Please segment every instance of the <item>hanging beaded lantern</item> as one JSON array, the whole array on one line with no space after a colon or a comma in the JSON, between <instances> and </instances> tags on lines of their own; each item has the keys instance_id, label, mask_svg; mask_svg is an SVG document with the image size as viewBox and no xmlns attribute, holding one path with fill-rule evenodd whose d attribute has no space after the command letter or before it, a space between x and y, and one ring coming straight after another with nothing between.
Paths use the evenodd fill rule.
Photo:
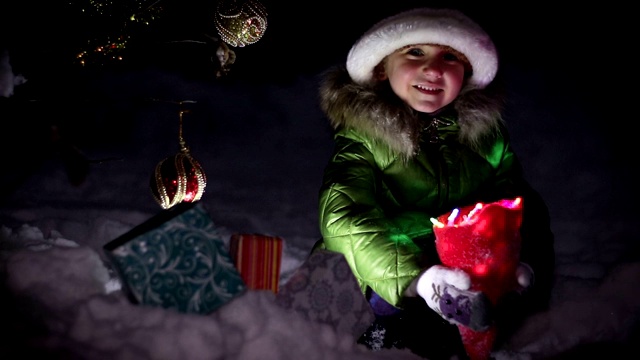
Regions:
<instances>
[{"instance_id":1,"label":"hanging beaded lantern","mask_svg":"<svg viewBox=\"0 0 640 360\"><path fill-rule=\"evenodd\" d=\"M176 155L165 158L156 165L155 170L150 180L150 187L154 198L160 205L164 209L168 209L182 202L194 202L200 200L204 192L206 185L206 176L201 166L191 155L182 135L182 127L183 115L186 111L181 110L179 113L180 124L179 129L179 138L180 150Z\"/></svg>"},{"instance_id":2,"label":"hanging beaded lantern","mask_svg":"<svg viewBox=\"0 0 640 360\"><path fill-rule=\"evenodd\" d=\"M257 0L220 0L217 6L215 17L215 25L218 33L224 42L234 47L243 47L249 44L252 44L260 40L267 28L267 14L265 6Z\"/></svg>"}]
</instances>

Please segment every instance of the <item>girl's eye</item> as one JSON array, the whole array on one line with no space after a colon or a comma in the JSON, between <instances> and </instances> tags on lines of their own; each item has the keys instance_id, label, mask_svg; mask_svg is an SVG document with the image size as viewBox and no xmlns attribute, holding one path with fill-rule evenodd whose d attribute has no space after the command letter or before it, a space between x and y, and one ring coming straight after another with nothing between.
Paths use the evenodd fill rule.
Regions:
<instances>
[{"instance_id":1,"label":"girl's eye","mask_svg":"<svg viewBox=\"0 0 640 360\"><path fill-rule=\"evenodd\" d=\"M447 52L443 54L443 59L446 61L452 62L453 61L459 61L459 58L454 54L450 52Z\"/></svg>"},{"instance_id":2,"label":"girl's eye","mask_svg":"<svg viewBox=\"0 0 640 360\"><path fill-rule=\"evenodd\" d=\"M409 55L418 57L424 55L424 53L421 49L417 48L410 48L406 53Z\"/></svg>"}]
</instances>

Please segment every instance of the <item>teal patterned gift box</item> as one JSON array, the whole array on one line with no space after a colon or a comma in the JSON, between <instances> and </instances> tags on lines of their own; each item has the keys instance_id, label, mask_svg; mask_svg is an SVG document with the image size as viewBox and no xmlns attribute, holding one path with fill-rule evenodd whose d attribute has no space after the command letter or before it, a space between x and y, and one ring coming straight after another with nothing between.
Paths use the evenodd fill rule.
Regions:
<instances>
[{"instance_id":1,"label":"teal patterned gift box","mask_svg":"<svg viewBox=\"0 0 640 360\"><path fill-rule=\"evenodd\" d=\"M160 213L116 239L104 245L105 254L115 266L123 283L123 288L135 303L175 309L181 312L209 314L242 293L247 289L229 254L227 247L221 239L209 214L199 202L194 203L182 203Z\"/></svg>"}]
</instances>

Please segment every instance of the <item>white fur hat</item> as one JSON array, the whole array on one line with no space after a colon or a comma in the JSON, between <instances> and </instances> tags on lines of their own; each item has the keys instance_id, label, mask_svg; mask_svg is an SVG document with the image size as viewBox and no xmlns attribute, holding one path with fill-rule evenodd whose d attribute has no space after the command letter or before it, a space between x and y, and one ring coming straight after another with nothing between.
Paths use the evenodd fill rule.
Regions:
<instances>
[{"instance_id":1,"label":"white fur hat","mask_svg":"<svg viewBox=\"0 0 640 360\"><path fill-rule=\"evenodd\" d=\"M366 84L373 81L373 70L385 57L400 48L408 45L421 44L436 44L449 46L465 55L472 66L472 75L468 81L468 85L475 88L485 88L494 78L498 68L498 60L495 46L488 34L476 23L461 12L451 9L418 8L400 13L382 20L376 24L361 37L353 46L348 54L346 66L353 81L359 84Z\"/></svg>"}]
</instances>

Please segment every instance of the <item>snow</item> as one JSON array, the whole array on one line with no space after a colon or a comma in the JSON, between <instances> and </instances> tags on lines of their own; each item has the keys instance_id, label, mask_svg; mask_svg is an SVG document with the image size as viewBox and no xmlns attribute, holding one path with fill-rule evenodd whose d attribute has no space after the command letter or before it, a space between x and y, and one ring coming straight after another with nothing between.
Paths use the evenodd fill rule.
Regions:
<instances>
[{"instance_id":1,"label":"snow","mask_svg":"<svg viewBox=\"0 0 640 360\"><path fill-rule=\"evenodd\" d=\"M332 147L330 129L317 104L317 76L305 73L290 81L208 81L157 68L94 74L75 82L72 93L59 94L55 82L44 87L47 95L28 87L35 82L14 72L3 58L2 110L3 150L7 158L0 180L0 262L5 288L2 321L6 331L0 341L0 358L9 359L32 355L69 359L409 359L416 357L404 350L369 351L321 324L309 321L276 305L271 291L249 291L208 316L191 314L132 304L123 294L120 281L104 256L102 246L162 210L150 194L149 179L157 162L178 152L178 101L190 100L183 127L185 141L207 174L207 186L202 201L225 238L235 232L275 234L285 239L281 284L298 268L319 236L316 202L322 171ZM556 238L557 279L550 309L530 318L505 347L493 354L496 359L581 358L587 354L618 358L638 339L640 258L637 243L638 226L629 168L621 166L633 156L602 133L601 107L596 107L578 83L559 88L548 85L560 72L506 64L511 99L507 122L529 179L547 201Z\"/></svg>"}]
</instances>

